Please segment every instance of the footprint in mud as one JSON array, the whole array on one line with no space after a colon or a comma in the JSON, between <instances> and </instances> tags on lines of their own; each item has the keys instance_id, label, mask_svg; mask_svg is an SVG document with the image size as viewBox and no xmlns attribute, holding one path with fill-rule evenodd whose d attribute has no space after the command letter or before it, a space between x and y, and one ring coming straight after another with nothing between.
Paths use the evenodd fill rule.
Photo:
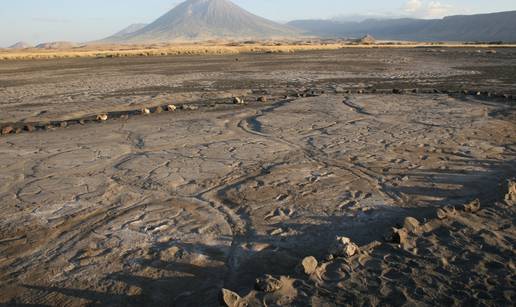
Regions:
<instances>
[{"instance_id":1,"label":"footprint in mud","mask_svg":"<svg viewBox=\"0 0 516 307\"><path fill-rule=\"evenodd\" d=\"M76 267L84 266L89 265L95 262L95 258L100 257L105 254L110 252L110 249L104 249L100 248L88 247L88 248L80 250L70 259L70 264Z\"/></svg>"},{"instance_id":2,"label":"footprint in mud","mask_svg":"<svg viewBox=\"0 0 516 307\"><path fill-rule=\"evenodd\" d=\"M134 144L136 148L141 149L145 147L145 142L143 138L141 137L139 137L134 140Z\"/></svg>"},{"instance_id":3,"label":"footprint in mud","mask_svg":"<svg viewBox=\"0 0 516 307\"><path fill-rule=\"evenodd\" d=\"M175 245L168 248L164 248L164 249L159 251L159 259L162 261L167 262L171 262L176 261L183 258L187 255L186 251L180 247Z\"/></svg>"},{"instance_id":4,"label":"footprint in mud","mask_svg":"<svg viewBox=\"0 0 516 307\"><path fill-rule=\"evenodd\" d=\"M346 200L342 202L338 207L339 210L348 209L349 209L357 205L358 203L356 201L352 200Z\"/></svg>"},{"instance_id":5,"label":"footprint in mud","mask_svg":"<svg viewBox=\"0 0 516 307\"><path fill-rule=\"evenodd\" d=\"M342 210L342 209L355 207L359 205L360 201L362 201L372 197L372 193L353 190L347 190L341 195L342 203L337 207Z\"/></svg>"},{"instance_id":6,"label":"footprint in mud","mask_svg":"<svg viewBox=\"0 0 516 307\"><path fill-rule=\"evenodd\" d=\"M280 220L284 220L288 219L294 214L294 210L291 208L285 208L287 209L281 208L276 208L276 209L272 211L267 215L265 216L265 220L275 220L273 221Z\"/></svg>"},{"instance_id":7,"label":"footprint in mud","mask_svg":"<svg viewBox=\"0 0 516 307\"><path fill-rule=\"evenodd\" d=\"M367 193L365 192L353 190L346 190L341 196L342 199L360 200L364 200L369 198L372 197L372 194L368 192Z\"/></svg>"},{"instance_id":8,"label":"footprint in mud","mask_svg":"<svg viewBox=\"0 0 516 307\"><path fill-rule=\"evenodd\" d=\"M281 194L276 197L276 201L281 201L279 202L286 200L289 196L285 194Z\"/></svg>"},{"instance_id":9,"label":"footprint in mud","mask_svg":"<svg viewBox=\"0 0 516 307\"><path fill-rule=\"evenodd\" d=\"M294 236L299 235L299 232L293 229L289 228L280 228L282 227L274 229L268 233L272 236L275 236L286 237L290 236L290 237Z\"/></svg>"}]
</instances>

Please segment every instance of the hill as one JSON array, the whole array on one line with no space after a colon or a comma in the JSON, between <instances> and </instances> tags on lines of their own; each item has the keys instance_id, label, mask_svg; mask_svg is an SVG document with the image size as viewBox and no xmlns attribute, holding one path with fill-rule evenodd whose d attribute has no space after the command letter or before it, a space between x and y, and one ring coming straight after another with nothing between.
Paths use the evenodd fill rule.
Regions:
<instances>
[{"instance_id":1,"label":"hill","mask_svg":"<svg viewBox=\"0 0 516 307\"><path fill-rule=\"evenodd\" d=\"M47 42L36 45L35 49L36 48L41 49L71 49L78 46L78 44L71 42L63 41L59 41L57 42Z\"/></svg>"},{"instance_id":2,"label":"hill","mask_svg":"<svg viewBox=\"0 0 516 307\"><path fill-rule=\"evenodd\" d=\"M450 16L442 19L432 19L428 20L404 18L398 19L370 19L359 22L341 22L333 20L300 20L289 22L290 26L298 28L306 34L327 37L360 37L366 34L370 34L379 39L426 41L493 41L516 42L516 10L498 13Z\"/></svg>"},{"instance_id":3,"label":"hill","mask_svg":"<svg viewBox=\"0 0 516 307\"><path fill-rule=\"evenodd\" d=\"M118 32L111 36L114 37L122 37L126 35L131 34L142 29L149 24L141 23L134 23L136 24L132 24Z\"/></svg>"},{"instance_id":4,"label":"hill","mask_svg":"<svg viewBox=\"0 0 516 307\"><path fill-rule=\"evenodd\" d=\"M130 33L118 33L102 41L109 43L147 43L154 42L203 41L217 39L263 39L292 37L297 34L297 30L277 23L255 15L239 7L228 0L189 0L180 4L170 11L153 22L138 30Z\"/></svg>"},{"instance_id":5,"label":"hill","mask_svg":"<svg viewBox=\"0 0 516 307\"><path fill-rule=\"evenodd\" d=\"M31 48L32 46L31 44L24 42L18 42L8 47L10 49L22 49Z\"/></svg>"}]
</instances>

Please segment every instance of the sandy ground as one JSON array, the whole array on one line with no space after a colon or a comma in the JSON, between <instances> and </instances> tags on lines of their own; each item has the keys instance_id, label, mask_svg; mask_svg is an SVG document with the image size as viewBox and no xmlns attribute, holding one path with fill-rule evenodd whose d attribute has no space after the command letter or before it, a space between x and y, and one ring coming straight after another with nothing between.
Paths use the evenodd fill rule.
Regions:
<instances>
[{"instance_id":1,"label":"sandy ground","mask_svg":"<svg viewBox=\"0 0 516 307\"><path fill-rule=\"evenodd\" d=\"M516 115L513 96L516 91L516 50L505 49L491 55L467 49L443 51L367 49L293 54L202 57L178 57L0 62L0 127L21 127L19 133L0 136L0 302L9 305L87 306L219 306L221 293L226 293L226 305L344 305L461 304L513 305L516 295L514 203L516 191L506 197L508 180L516 175ZM200 109L139 116L138 109L171 103L196 105ZM349 237L361 250L348 257L331 248L338 237ZM77 121L105 112L128 112L129 118L111 118L105 122ZM299 268L302 259L312 255L319 263L307 275ZM232 96L246 97L247 105L232 105ZM35 126L35 132L21 131L27 123ZM480 209L462 206L480 200ZM392 94L392 89L408 89L402 94ZM268 98L267 102L256 102L261 95ZM255 282L269 273L269 279Z\"/></svg>"},{"instance_id":2,"label":"sandy ground","mask_svg":"<svg viewBox=\"0 0 516 307\"><path fill-rule=\"evenodd\" d=\"M492 53L498 49L507 48L516 48L516 44L496 44L435 43L392 41L378 41L374 44L365 44L337 39L326 39L322 41L316 38L308 38L304 41L291 41L287 40L277 41L261 41L231 42L217 41L194 43L153 44L135 45L118 45L94 44L77 46L70 42L57 42L55 46L48 48L0 49L0 61L57 59L72 58L98 58L139 57L157 57L166 56L193 55L207 56L212 55L235 55L249 53L259 54L272 53L289 53L309 51L327 51L343 49L367 49L371 48L390 49L407 49L412 48L469 49L475 48L479 53Z\"/></svg>"}]
</instances>

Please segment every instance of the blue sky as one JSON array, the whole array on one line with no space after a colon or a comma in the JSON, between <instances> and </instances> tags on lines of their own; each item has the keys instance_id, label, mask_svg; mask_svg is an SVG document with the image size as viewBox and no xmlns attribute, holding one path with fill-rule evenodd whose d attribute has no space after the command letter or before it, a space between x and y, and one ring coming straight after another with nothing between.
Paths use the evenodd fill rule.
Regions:
<instances>
[{"instance_id":1,"label":"blue sky","mask_svg":"<svg viewBox=\"0 0 516 307\"><path fill-rule=\"evenodd\" d=\"M0 5L0 47L4 47L19 41L26 41L33 44L48 41L67 40L80 42L103 38L133 23L150 22L178 4L181 0L95 0L81 1L59 0L1 0ZM449 0L350 0L232 0L237 4L258 15L277 21L287 21L295 19L316 18L331 18L339 16L359 15L372 16L408 16L422 18L436 18L452 14L468 14L512 10L516 10L516 0Z\"/></svg>"}]
</instances>

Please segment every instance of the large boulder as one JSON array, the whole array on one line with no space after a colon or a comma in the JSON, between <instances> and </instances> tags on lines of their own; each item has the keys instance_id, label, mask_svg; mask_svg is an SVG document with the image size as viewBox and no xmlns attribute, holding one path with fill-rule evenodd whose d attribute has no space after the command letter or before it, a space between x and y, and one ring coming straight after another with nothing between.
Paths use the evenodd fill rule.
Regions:
<instances>
[{"instance_id":1,"label":"large boulder","mask_svg":"<svg viewBox=\"0 0 516 307\"><path fill-rule=\"evenodd\" d=\"M418 234L421 230L421 227L420 222L416 219L412 217L406 217L404 221L404 223L403 228L410 233Z\"/></svg>"},{"instance_id":2,"label":"large boulder","mask_svg":"<svg viewBox=\"0 0 516 307\"><path fill-rule=\"evenodd\" d=\"M255 286L256 290L268 293L271 293L281 289L282 285L281 281L277 279L270 275L264 275L266 276L257 279L256 282Z\"/></svg>"},{"instance_id":3,"label":"large boulder","mask_svg":"<svg viewBox=\"0 0 516 307\"><path fill-rule=\"evenodd\" d=\"M221 302L224 306L231 307L235 307L239 305L239 301L241 300L241 297L236 293L230 290L224 289L222 289L221 294Z\"/></svg>"},{"instance_id":4,"label":"large boulder","mask_svg":"<svg viewBox=\"0 0 516 307\"><path fill-rule=\"evenodd\" d=\"M318 262L316 258L312 256L311 256L304 258L301 263L301 266L302 270L306 275L310 275L315 272L318 266Z\"/></svg>"},{"instance_id":5,"label":"large boulder","mask_svg":"<svg viewBox=\"0 0 516 307\"><path fill-rule=\"evenodd\" d=\"M329 252L332 256L337 257L351 257L358 253L359 248L356 244L352 242L350 238L344 237L337 237L335 242L333 246L330 248Z\"/></svg>"}]
</instances>

